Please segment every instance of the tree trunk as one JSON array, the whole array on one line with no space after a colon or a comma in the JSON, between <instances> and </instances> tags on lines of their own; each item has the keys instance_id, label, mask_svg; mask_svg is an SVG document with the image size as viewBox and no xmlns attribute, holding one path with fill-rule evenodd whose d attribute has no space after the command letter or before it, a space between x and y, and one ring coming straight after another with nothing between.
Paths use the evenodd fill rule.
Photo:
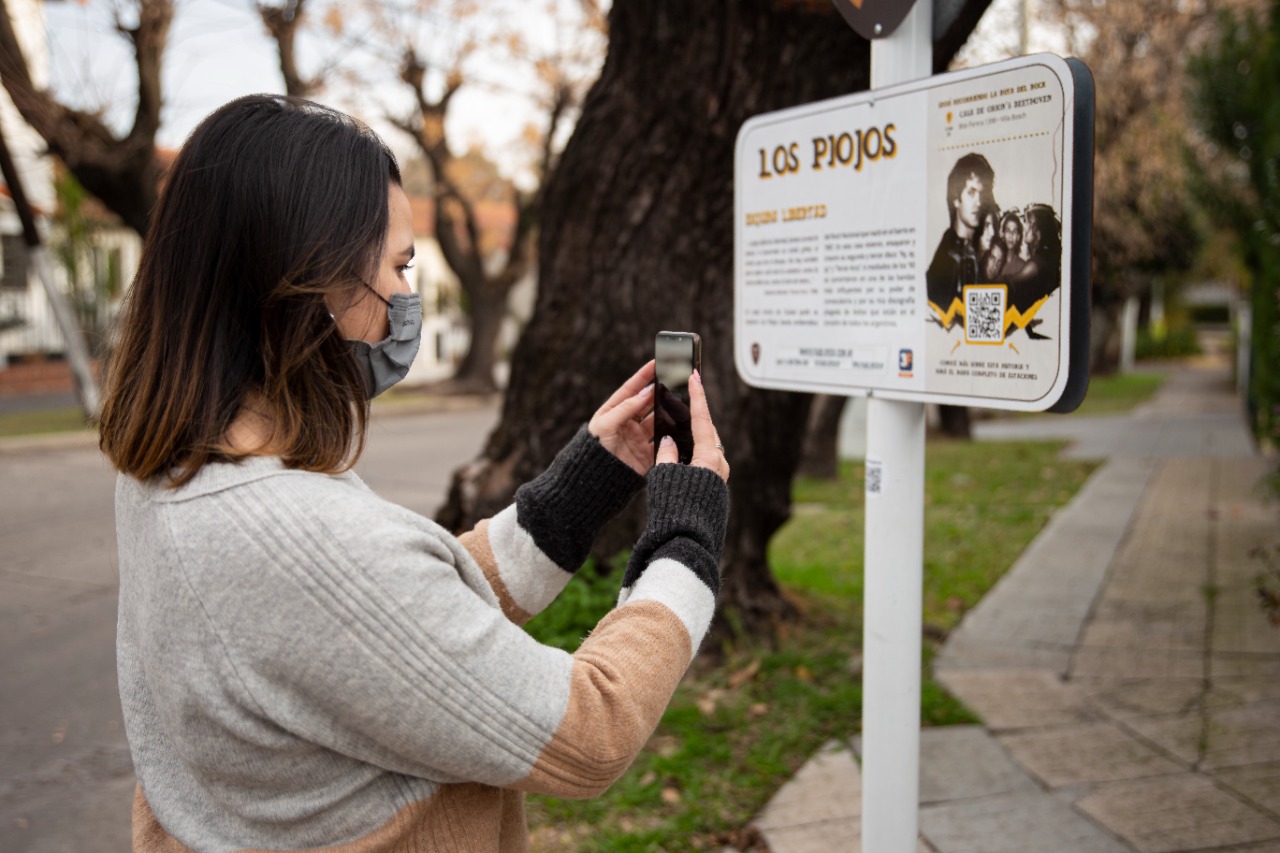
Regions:
<instances>
[{"instance_id":1,"label":"tree trunk","mask_svg":"<svg viewBox=\"0 0 1280 853\"><path fill-rule=\"evenodd\" d=\"M971 421L969 409L965 406L947 405L939 405L940 430L942 434L949 437L967 440L971 439Z\"/></svg>"},{"instance_id":2,"label":"tree trunk","mask_svg":"<svg viewBox=\"0 0 1280 853\"><path fill-rule=\"evenodd\" d=\"M696 331L703 336L703 370L714 417L731 463L731 519L723 562L722 606L735 610L743 628L757 633L791 612L769 573L765 550L772 533L789 517L791 479L799 460L810 401L809 396L749 389L736 377L732 360L733 154L737 130L750 115L866 88L870 45L853 34L832 7L752 1L710 5L623 0L612 6L610 53L547 191L539 251L539 292L533 317L517 347L502 417L480 459L457 471L441 521L462 528L506 505L518 484L536 475L617 385L652 355L654 334L663 329ZM635 505L597 544L597 552L633 543L644 509Z\"/></svg>"},{"instance_id":3,"label":"tree trunk","mask_svg":"<svg viewBox=\"0 0 1280 853\"><path fill-rule=\"evenodd\" d=\"M766 557L767 542L790 514L790 482L799 462L811 396L750 389L735 374L732 353L734 150L737 130L751 115L861 90L868 85L870 46L847 27L830 4L757 1L688 4L674 0L616 0L611 9L609 55L546 192L538 256L539 290L534 313L515 351L502 416L481 457L457 471L440 521L456 529L468 526L508 504L516 486L541 472L572 434L626 377L652 356L654 335L662 329L695 331L703 337L703 372L713 415L732 465L730 522L722 563L721 632L726 624L766 638L778 621L795 615L771 576ZM599 556L634 543L644 516L639 499L596 543Z\"/></svg>"},{"instance_id":4,"label":"tree trunk","mask_svg":"<svg viewBox=\"0 0 1280 853\"><path fill-rule=\"evenodd\" d=\"M452 377L442 384L450 391L465 393L489 393L498 389L494 377L498 341L506 315L510 286L490 279L465 289L467 297L470 338L466 353Z\"/></svg>"},{"instance_id":5,"label":"tree trunk","mask_svg":"<svg viewBox=\"0 0 1280 853\"><path fill-rule=\"evenodd\" d=\"M804 476L832 480L838 477L839 470L838 445L840 422L848 397L822 394L815 395L804 441L804 451L797 473Z\"/></svg>"}]
</instances>

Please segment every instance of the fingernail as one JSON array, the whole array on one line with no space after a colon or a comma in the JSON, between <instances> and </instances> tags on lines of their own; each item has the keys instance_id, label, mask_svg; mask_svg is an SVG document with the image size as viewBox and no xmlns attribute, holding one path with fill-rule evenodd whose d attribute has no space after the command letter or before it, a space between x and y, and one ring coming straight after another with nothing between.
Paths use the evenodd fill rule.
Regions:
<instances>
[{"instance_id":1,"label":"fingernail","mask_svg":"<svg viewBox=\"0 0 1280 853\"><path fill-rule=\"evenodd\" d=\"M646 397L653 392L655 386L651 383L645 386L642 390L635 395L635 399L641 399Z\"/></svg>"},{"instance_id":2,"label":"fingernail","mask_svg":"<svg viewBox=\"0 0 1280 853\"><path fill-rule=\"evenodd\" d=\"M702 378L699 370L694 370L692 376L696 378L699 384L702 384Z\"/></svg>"},{"instance_id":3,"label":"fingernail","mask_svg":"<svg viewBox=\"0 0 1280 853\"><path fill-rule=\"evenodd\" d=\"M668 435L663 437L660 446L664 448L668 446L674 445L674 441L672 437Z\"/></svg>"}]
</instances>

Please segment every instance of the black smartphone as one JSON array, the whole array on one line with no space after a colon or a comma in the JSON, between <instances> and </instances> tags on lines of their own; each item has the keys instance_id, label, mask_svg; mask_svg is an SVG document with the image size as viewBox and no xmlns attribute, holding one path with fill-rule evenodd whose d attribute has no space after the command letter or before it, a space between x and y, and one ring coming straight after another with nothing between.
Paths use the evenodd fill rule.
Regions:
<instances>
[{"instance_id":1,"label":"black smartphone","mask_svg":"<svg viewBox=\"0 0 1280 853\"><path fill-rule=\"evenodd\" d=\"M655 340L656 384L654 396L654 437L655 457L663 437L669 435L675 440L681 463L687 464L691 461L693 449L690 409L689 381L694 371L700 371L701 339L696 333L663 331L658 333Z\"/></svg>"}]
</instances>

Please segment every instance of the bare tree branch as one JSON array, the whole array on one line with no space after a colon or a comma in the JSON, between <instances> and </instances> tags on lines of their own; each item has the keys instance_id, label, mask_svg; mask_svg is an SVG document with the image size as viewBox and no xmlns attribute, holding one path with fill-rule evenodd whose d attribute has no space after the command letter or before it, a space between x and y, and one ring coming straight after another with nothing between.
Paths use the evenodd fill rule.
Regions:
<instances>
[{"instance_id":1,"label":"bare tree branch","mask_svg":"<svg viewBox=\"0 0 1280 853\"><path fill-rule=\"evenodd\" d=\"M304 77L298 67L296 57L296 42L299 29L303 22L307 0L286 0L279 6L261 2L254 4L269 34L276 43L281 73L285 83L286 94L298 97L309 97L324 84L324 72L319 73L311 77Z\"/></svg>"},{"instance_id":2,"label":"bare tree branch","mask_svg":"<svg viewBox=\"0 0 1280 853\"><path fill-rule=\"evenodd\" d=\"M0 80L23 118L42 136L50 152L61 159L86 189L95 195L139 234L144 234L157 197L159 168L155 152L155 137L160 125L162 104L161 69L174 9L172 0L137 0L138 22L133 26L125 25L117 9L116 26L133 44L138 74L138 102L131 130L122 138L117 138L96 114L66 107L44 89L35 86L5 0L0 0Z\"/></svg>"}]
</instances>

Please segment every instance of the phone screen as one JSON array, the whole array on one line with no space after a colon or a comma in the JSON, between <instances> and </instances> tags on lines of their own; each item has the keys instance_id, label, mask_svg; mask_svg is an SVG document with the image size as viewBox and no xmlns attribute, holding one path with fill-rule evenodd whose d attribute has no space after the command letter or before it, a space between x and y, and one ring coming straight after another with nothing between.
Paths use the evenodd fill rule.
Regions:
<instances>
[{"instance_id":1,"label":"phone screen","mask_svg":"<svg viewBox=\"0 0 1280 853\"><path fill-rule=\"evenodd\" d=\"M701 340L695 333L663 331L658 334L655 341L656 383L654 398L654 437L655 455L663 437L670 435L676 443L681 463L687 464L691 461L693 449L690 411L689 380L695 370L700 370Z\"/></svg>"}]
</instances>

